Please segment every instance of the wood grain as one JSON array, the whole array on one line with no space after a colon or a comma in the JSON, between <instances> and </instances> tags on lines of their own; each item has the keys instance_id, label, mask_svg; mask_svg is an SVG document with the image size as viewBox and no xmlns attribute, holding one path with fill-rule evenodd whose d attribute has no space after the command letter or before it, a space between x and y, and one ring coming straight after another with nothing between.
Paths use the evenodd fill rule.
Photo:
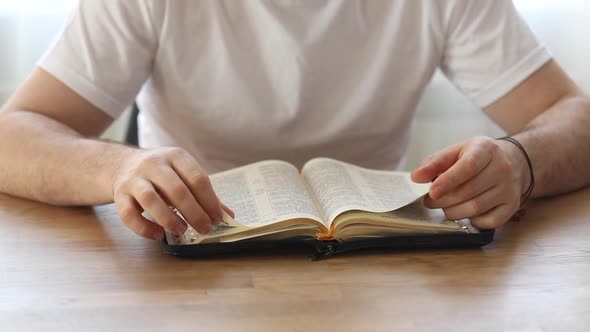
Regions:
<instances>
[{"instance_id":1,"label":"wood grain","mask_svg":"<svg viewBox=\"0 0 590 332\"><path fill-rule=\"evenodd\" d=\"M357 331L589 331L590 324L590 188L576 193L532 203L523 221L509 224L498 232L496 242L482 249L462 250L365 252L310 263L304 251L247 254L195 260L181 259L162 254L160 243L139 238L122 226L113 206L72 209L54 207L0 195L0 331Z\"/></svg>"}]
</instances>

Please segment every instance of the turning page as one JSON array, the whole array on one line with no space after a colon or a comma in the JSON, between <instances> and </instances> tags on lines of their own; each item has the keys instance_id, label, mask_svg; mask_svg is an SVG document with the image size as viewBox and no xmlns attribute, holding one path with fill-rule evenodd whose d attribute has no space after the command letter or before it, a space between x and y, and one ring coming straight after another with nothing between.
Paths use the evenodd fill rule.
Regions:
<instances>
[{"instance_id":1,"label":"turning page","mask_svg":"<svg viewBox=\"0 0 590 332\"><path fill-rule=\"evenodd\" d=\"M417 184L411 181L409 173L403 172L370 170L336 160L325 158L318 158L310 161L304 165L302 174L310 190L314 196L320 208L322 215L327 222L329 227L335 218L343 212L351 210L360 210L372 212L385 212L395 210L414 202L428 192L430 184Z\"/></svg>"}]
</instances>

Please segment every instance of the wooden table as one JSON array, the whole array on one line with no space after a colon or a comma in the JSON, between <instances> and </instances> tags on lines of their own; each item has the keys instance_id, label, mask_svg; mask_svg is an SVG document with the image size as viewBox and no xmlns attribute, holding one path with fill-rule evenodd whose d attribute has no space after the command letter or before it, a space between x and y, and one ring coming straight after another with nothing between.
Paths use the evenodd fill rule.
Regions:
<instances>
[{"instance_id":1,"label":"wooden table","mask_svg":"<svg viewBox=\"0 0 590 332\"><path fill-rule=\"evenodd\" d=\"M264 253L196 260L180 259L162 254L160 243L139 238L122 226L112 206L71 209L53 207L0 195L0 316L0 331L306 331L590 331L590 188L576 193L533 203L524 221L509 224L497 234L497 241L483 249L391 252L375 252L341 256L315 262L308 260L305 252Z\"/></svg>"}]
</instances>

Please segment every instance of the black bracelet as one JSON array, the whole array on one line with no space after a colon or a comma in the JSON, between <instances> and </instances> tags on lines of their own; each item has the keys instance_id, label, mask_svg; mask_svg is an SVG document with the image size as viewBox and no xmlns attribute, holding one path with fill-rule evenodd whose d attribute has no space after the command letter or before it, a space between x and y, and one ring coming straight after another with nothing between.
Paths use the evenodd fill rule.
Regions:
<instances>
[{"instance_id":1,"label":"black bracelet","mask_svg":"<svg viewBox=\"0 0 590 332\"><path fill-rule=\"evenodd\" d=\"M526 151L522 145L515 138L508 136L502 137L496 140L504 140L510 142L516 146L521 150L525 157L529 168L530 174L530 184L526 191L521 197L521 206L524 205L529 198L533 191L534 187L535 180L534 179L534 175L532 163Z\"/></svg>"}]
</instances>

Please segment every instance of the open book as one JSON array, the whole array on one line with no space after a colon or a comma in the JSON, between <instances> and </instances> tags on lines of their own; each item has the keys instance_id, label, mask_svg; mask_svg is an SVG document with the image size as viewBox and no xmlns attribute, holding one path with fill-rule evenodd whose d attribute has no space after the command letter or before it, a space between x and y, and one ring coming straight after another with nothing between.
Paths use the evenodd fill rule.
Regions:
<instances>
[{"instance_id":1,"label":"open book","mask_svg":"<svg viewBox=\"0 0 590 332\"><path fill-rule=\"evenodd\" d=\"M307 161L301 172L291 164L281 161L263 161L210 176L213 186L220 199L235 212L235 220L226 215L210 234L202 235L189 226L187 232L180 236L166 233L167 244L178 246L212 243L224 243L248 240L262 241L301 238L342 242L366 239L423 234L433 235L444 234L479 233L466 221L447 221L442 211L423 208L422 198L428 191L430 185L413 183L406 172L383 171L371 170L328 158L318 158Z\"/></svg>"}]
</instances>

